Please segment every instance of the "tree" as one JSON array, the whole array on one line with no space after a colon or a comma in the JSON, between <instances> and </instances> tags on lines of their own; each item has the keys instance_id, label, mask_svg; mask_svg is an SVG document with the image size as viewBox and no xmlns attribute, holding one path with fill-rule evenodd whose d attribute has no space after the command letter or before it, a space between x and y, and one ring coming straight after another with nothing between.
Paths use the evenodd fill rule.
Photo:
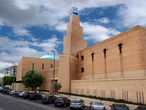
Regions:
<instances>
[{"instance_id":1,"label":"tree","mask_svg":"<svg viewBox=\"0 0 146 110\"><path fill-rule=\"evenodd\" d=\"M27 87L31 87L33 91L35 89L33 88L40 87L41 84L43 83L44 77L36 71L35 70L31 70L27 72L26 72L25 76L22 77L22 83Z\"/></svg>"},{"instance_id":2,"label":"tree","mask_svg":"<svg viewBox=\"0 0 146 110\"><path fill-rule=\"evenodd\" d=\"M59 91L62 87L63 86L59 83L55 82L54 86L55 92L55 93Z\"/></svg>"},{"instance_id":3,"label":"tree","mask_svg":"<svg viewBox=\"0 0 146 110\"><path fill-rule=\"evenodd\" d=\"M14 76L5 76L2 78L4 85L12 85L13 82L16 82L16 77Z\"/></svg>"}]
</instances>

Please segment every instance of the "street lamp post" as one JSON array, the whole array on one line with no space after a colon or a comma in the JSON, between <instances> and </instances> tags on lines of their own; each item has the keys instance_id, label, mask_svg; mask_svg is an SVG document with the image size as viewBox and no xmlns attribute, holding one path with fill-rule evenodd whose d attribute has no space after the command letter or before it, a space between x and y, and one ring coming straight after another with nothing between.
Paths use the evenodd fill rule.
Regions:
<instances>
[{"instance_id":1,"label":"street lamp post","mask_svg":"<svg viewBox=\"0 0 146 110\"><path fill-rule=\"evenodd\" d=\"M52 51L54 54L54 58L53 71L53 97L54 95L54 85L55 73L55 51L53 49Z\"/></svg>"}]
</instances>

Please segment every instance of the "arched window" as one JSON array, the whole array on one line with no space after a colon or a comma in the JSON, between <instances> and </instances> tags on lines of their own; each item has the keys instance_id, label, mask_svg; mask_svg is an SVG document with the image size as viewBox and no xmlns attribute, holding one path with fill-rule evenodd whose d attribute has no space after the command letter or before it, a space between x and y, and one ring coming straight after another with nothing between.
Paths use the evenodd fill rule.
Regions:
<instances>
[{"instance_id":1,"label":"arched window","mask_svg":"<svg viewBox=\"0 0 146 110\"><path fill-rule=\"evenodd\" d=\"M82 67L81 70L81 72L84 72L84 67Z\"/></svg>"},{"instance_id":2,"label":"arched window","mask_svg":"<svg viewBox=\"0 0 146 110\"><path fill-rule=\"evenodd\" d=\"M83 61L84 60L84 56L81 56L81 60Z\"/></svg>"},{"instance_id":3,"label":"arched window","mask_svg":"<svg viewBox=\"0 0 146 110\"><path fill-rule=\"evenodd\" d=\"M42 64L42 70L44 70L44 64Z\"/></svg>"},{"instance_id":4,"label":"arched window","mask_svg":"<svg viewBox=\"0 0 146 110\"><path fill-rule=\"evenodd\" d=\"M122 54L122 50L123 44L121 42L118 46L119 48L120 54Z\"/></svg>"},{"instance_id":5,"label":"arched window","mask_svg":"<svg viewBox=\"0 0 146 110\"><path fill-rule=\"evenodd\" d=\"M91 54L92 58L92 61L94 61L94 53Z\"/></svg>"},{"instance_id":6,"label":"arched window","mask_svg":"<svg viewBox=\"0 0 146 110\"><path fill-rule=\"evenodd\" d=\"M34 70L34 61L32 64L32 70Z\"/></svg>"},{"instance_id":7,"label":"arched window","mask_svg":"<svg viewBox=\"0 0 146 110\"><path fill-rule=\"evenodd\" d=\"M107 49L105 49L103 50L104 56L105 59L106 57L106 55Z\"/></svg>"}]
</instances>

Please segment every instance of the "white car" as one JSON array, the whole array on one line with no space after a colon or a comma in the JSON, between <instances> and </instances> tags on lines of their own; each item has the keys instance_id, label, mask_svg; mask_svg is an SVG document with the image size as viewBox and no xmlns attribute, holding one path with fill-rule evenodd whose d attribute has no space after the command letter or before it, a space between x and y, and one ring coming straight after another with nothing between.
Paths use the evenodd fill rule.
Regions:
<instances>
[{"instance_id":1,"label":"white car","mask_svg":"<svg viewBox=\"0 0 146 110\"><path fill-rule=\"evenodd\" d=\"M14 94L16 91L15 90L11 90L9 93L10 95L14 95Z\"/></svg>"},{"instance_id":2,"label":"white car","mask_svg":"<svg viewBox=\"0 0 146 110\"><path fill-rule=\"evenodd\" d=\"M23 96L25 92L26 91L22 91L20 92L19 92L18 96L23 97Z\"/></svg>"},{"instance_id":3,"label":"white car","mask_svg":"<svg viewBox=\"0 0 146 110\"><path fill-rule=\"evenodd\" d=\"M80 99L72 99L70 105L70 109L74 108L78 108L82 109L85 105L84 101Z\"/></svg>"},{"instance_id":4,"label":"white car","mask_svg":"<svg viewBox=\"0 0 146 110\"><path fill-rule=\"evenodd\" d=\"M101 102L91 102L90 105L90 109L93 110L105 110L105 107L103 103Z\"/></svg>"}]
</instances>

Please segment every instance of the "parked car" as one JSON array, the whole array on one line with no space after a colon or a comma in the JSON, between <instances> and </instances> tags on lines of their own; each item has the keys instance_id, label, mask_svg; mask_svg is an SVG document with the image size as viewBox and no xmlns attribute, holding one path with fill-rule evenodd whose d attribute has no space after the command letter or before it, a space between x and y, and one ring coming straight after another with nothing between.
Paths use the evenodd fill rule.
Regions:
<instances>
[{"instance_id":1,"label":"parked car","mask_svg":"<svg viewBox=\"0 0 146 110\"><path fill-rule=\"evenodd\" d=\"M112 110L130 110L128 106L124 104L112 104L111 109Z\"/></svg>"},{"instance_id":2,"label":"parked car","mask_svg":"<svg viewBox=\"0 0 146 110\"><path fill-rule=\"evenodd\" d=\"M38 93L29 93L29 99L32 100L36 100L41 99L42 96Z\"/></svg>"},{"instance_id":3,"label":"parked car","mask_svg":"<svg viewBox=\"0 0 146 110\"><path fill-rule=\"evenodd\" d=\"M10 90L7 90L7 94L9 94L12 89L8 89Z\"/></svg>"},{"instance_id":4,"label":"parked car","mask_svg":"<svg viewBox=\"0 0 146 110\"><path fill-rule=\"evenodd\" d=\"M84 108L85 104L83 100L79 99L72 99L70 105L70 109L75 108L81 109Z\"/></svg>"},{"instance_id":5,"label":"parked car","mask_svg":"<svg viewBox=\"0 0 146 110\"><path fill-rule=\"evenodd\" d=\"M56 99L55 102L55 106L69 106L71 101L69 101L71 100L65 97L60 97Z\"/></svg>"},{"instance_id":6,"label":"parked car","mask_svg":"<svg viewBox=\"0 0 146 110\"><path fill-rule=\"evenodd\" d=\"M19 92L18 96L21 97L23 97L24 93L26 92L24 91L20 91L22 92Z\"/></svg>"},{"instance_id":7,"label":"parked car","mask_svg":"<svg viewBox=\"0 0 146 110\"><path fill-rule=\"evenodd\" d=\"M17 96L19 96L19 93L23 91L14 91L16 92L12 95Z\"/></svg>"},{"instance_id":8,"label":"parked car","mask_svg":"<svg viewBox=\"0 0 146 110\"><path fill-rule=\"evenodd\" d=\"M139 106L134 110L146 110L146 106Z\"/></svg>"},{"instance_id":9,"label":"parked car","mask_svg":"<svg viewBox=\"0 0 146 110\"><path fill-rule=\"evenodd\" d=\"M10 91L9 92L10 95L14 95L16 91L17 92L18 91L12 90Z\"/></svg>"},{"instance_id":10,"label":"parked car","mask_svg":"<svg viewBox=\"0 0 146 110\"><path fill-rule=\"evenodd\" d=\"M1 88L3 87L0 87L0 91L1 93L3 89Z\"/></svg>"},{"instance_id":11,"label":"parked car","mask_svg":"<svg viewBox=\"0 0 146 110\"><path fill-rule=\"evenodd\" d=\"M105 110L105 107L103 103L101 102L91 102L89 107L90 107L91 110Z\"/></svg>"},{"instance_id":12,"label":"parked car","mask_svg":"<svg viewBox=\"0 0 146 110\"><path fill-rule=\"evenodd\" d=\"M3 94L7 94L7 91L10 89L6 87L4 88L2 88L2 92Z\"/></svg>"},{"instance_id":13,"label":"parked car","mask_svg":"<svg viewBox=\"0 0 146 110\"><path fill-rule=\"evenodd\" d=\"M42 97L41 99L42 103L47 104L54 103L57 98L56 96L45 96L47 95L43 96Z\"/></svg>"},{"instance_id":14,"label":"parked car","mask_svg":"<svg viewBox=\"0 0 146 110\"><path fill-rule=\"evenodd\" d=\"M25 92L24 91L23 98L28 99L29 97L29 92Z\"/></svg>"}]
</instances>

